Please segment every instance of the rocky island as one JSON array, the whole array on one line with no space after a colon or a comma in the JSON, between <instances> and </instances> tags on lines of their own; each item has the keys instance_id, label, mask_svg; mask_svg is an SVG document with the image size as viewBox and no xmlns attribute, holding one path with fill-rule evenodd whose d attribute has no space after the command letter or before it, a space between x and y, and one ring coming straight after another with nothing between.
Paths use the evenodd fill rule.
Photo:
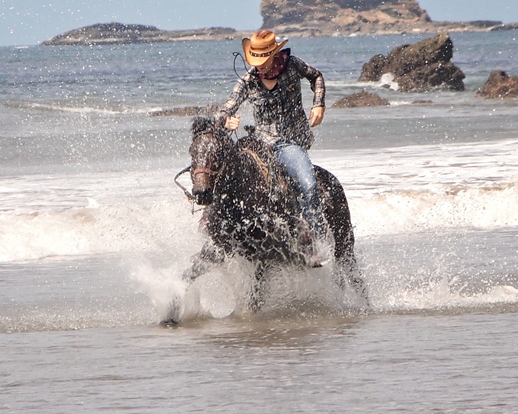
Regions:
<instances>
[{"instance_id":1,"label":"rocky island","mask_svg":"<svg viewBox=\"0 0 518 414\"><path fill-rule=\"evenodd\" d=\"M218 27L193 30L183 30L173 31L161 30L153 26L133 24L111 23L100 23L67 32L45 41L40 45L96 45L119 44L151 43L168 42L178 40L203 40L233 38L237 32L235 29Z\"/></svg>"},{"instance_id":2,"label":"rocky island","mask_svg":"<svg viewBox=\"0 0 518 414\"><path fill-rule=\"evenodd\" d=\"M518 23L506 24L496 21L448 22L433 22L425 9L421 8L417 0L261 0L260 12L263 18L263 28L274 29L278 34L293 37L342 36L376 34L425 33L473 31L518 30ZM186 40L218 40L244 37L250 34L254 28L247 32L239 32L234 29L221 27L190 30L162 30L152 26L116 23L102 23L70 31L43 42L42 45L86 45L152 43Z\"/></svg>"}]
</instances>

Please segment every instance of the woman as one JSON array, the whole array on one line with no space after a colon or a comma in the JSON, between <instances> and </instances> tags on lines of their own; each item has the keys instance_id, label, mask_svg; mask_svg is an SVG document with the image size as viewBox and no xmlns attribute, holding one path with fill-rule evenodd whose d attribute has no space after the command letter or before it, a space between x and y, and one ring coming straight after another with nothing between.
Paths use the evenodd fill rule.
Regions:
<instances>
[{"instance_id":1,"label":"woman","mask_svg":"<svg viewBox=\"0 0 518 414\"><path fill-rule=\"evenodd\" d=\"M301 202L302 212L312 231L318 237L323 236L323 215L319 207L319 199L315 173L307 152L315 139L310 128L319 125L324 118L325 102L325 84L321 73L290 53L290 49L281 49L288 41L277 42L274 33L268 30L260 30L251 37L243 39L242 44L246 60L252 67L245 76L239 79L230 96L216 116L230 131L239 128L240 116L235 114L244 101L252 102L255 124L255 135L271 145L277 159L298 184L302 193ZM308 79L314 94L313 105L308 121L302 103L301 78Z\"/></svg>"}]
</instances>

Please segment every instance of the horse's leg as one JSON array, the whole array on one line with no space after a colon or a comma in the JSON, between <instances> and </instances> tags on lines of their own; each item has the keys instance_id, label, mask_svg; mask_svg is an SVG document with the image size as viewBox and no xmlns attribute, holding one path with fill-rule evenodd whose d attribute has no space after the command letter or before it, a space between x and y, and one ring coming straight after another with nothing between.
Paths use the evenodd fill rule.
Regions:
<instances>
[{"instance_id":1,"label":"horse's leg","mask_svg":"<svg viewBox=\"0 0 518 414\"><path fill-rule=\"evenodd\" d=\"M264 262L260 262L256 265L250 295L249 307L254 313L260 311L264 305L265 301L264 299L266 294L267 286L267 278L266 278L269 268Z\"/></svg>"},{"instance_id":2,"label":"horse's leg","mask_svg":"<svg viewBox=\"0 0 518 414\"><path fill-rule=\"evenodd\" d=\"M211 241L205 243L200 252L194 258L193 263L190 268L185 271L182 276L182 280L190 284L199 277L206 273L217 264L221 264L224 260L224 254L223 250L216 246Z\"/></svg>"},{"instance_id":3,"label":"horse's leg","mask_svg":"<svg viewBox=\"0 0 518 414\"><path fill-rule=\"evenodd\" d=\"M370 306L367 286L362 278L360 269L358 268L355 257L341 258L335 262L335 266L333 270L333 274L335 282L342 290L345 290L347 281L355 293L365 301L366 307Z\"/></svg>"},{"instance_id":4,"label":"horse's leg","mask_svg":"<svg viewBox=\"0 0 518 414\"><path fill-rule=\"evenodd\" d=\"M214 266L223 262L224 258L224 254L223 250L218 248L211 242L206 242L200 252L196 255L190 268L185 271L182 276L182 279L185 283L185 291L199 277L211 270ZM183 316L182 299L179 292L174 292L170 302L168 316L165 323L176 324L180 322Z\"/></svg>"},{"instance_id":5,"label":"horse's leg","mask_svg":"<svg viewBox=\"0 0 518 414\"><path fill-rule=\"evenodd\" d=\"M319 167L315 166L320 193L321 200L324 208L324 214L334 238L335 244L334 254L335 258L334 280L341 289L345 289L347 281L355 292L366 301L367 307L369 303L367 287L362 277L358 267L354 252L354 235L348 203L343 188L338 179L327 171Z\"/></svg>"}]
</instances>

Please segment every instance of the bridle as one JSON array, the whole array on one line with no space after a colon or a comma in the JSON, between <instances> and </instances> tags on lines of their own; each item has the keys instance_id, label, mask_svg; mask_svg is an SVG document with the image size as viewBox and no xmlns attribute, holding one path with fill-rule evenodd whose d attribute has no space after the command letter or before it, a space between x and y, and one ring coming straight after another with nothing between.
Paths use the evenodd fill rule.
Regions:
<instances>
[{"instance_id":1,"label":"bridle","mask_svg":"<svg viewBox=\"0 0 518 414\"><path fill-rule=\"evenodd\" d=\"M199 174L207 174L213 176L214 176L218 175L221 170L221 169L216 171L208 168L203 168L199 167L201 168L196 168L193 173L194 177Z\"/></svg>"},{"instance_id":2,"label":"bridle","mask_svg":"<svg viewBox=\"0 0 518 414\"><path fill-rule=\"evenodd\" d=\"M192 172L193 177L195 177L200 174L206 174L210 176L217 177L219 173L223 170L223 165L224 167L226 159L228 156L228 154L225 154L222 159L221 162L222 167L216 170L206 167L199 167L195 168ZM215 136L216 141L221 139L221 138L217 136L215 132L213 130L211 135ZM205 135L209 135L206 133L199 133L201 134L195 136L194 138L195 138L200 135L202 136Z\"/></svg>"},{"instance_id":3,"label":"bridle","mask_svg":"<svg viewBox=\"0 0 518 414\"><path fill-rule=\"evenodd\" d=\"M218 170L214 170L210 168L204 167L200 167L193 169L192 164L186 167L179 172L175 175L174 180L175 184L183 191L188 200L192 205L192 214L205 208L203 207L197 210L196 211L194 205L196 199L194 195L177 180L184 174L191 171L193 178L200 174L206 174L210 176L216 177L217 182L217 177L225 168L226 163L224 162L222 163L223 167ZM225 157L228 157L228 153Z\"/></svg>"},{"instance_id":4,"label":"bridle","mask_svg":"<svg viewBox=\"0 0 518 414\"><path fill-rule=\"evenodd\" d=\"M194 195L178 181L179 177L188 172L192 171L192 164L183 169L175 175L174 180L175 184L183 191L188 200L191 204L191 214L201 211L205 209L205 207L201 207L197 209L195 207L195 201L196 199ZM216 175L220 172L202 168L194 170L193 175L201 173L208 173L212 175Z\"/></svg>"}]
</instances>

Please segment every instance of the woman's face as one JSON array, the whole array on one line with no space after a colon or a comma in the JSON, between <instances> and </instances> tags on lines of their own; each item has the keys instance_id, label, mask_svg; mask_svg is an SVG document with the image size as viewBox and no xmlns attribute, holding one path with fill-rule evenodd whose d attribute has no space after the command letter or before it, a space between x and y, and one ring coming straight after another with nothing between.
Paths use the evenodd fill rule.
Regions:
<instances>
[{"instance_id":1,"label":"woman's face","mask_svg":"<svg viewBox=\"0 0 518 414\"><path fill-rule=\"evenodd\" d=\"M256 66L256 68L261 74L265 74L269 72L271 70L274 60L275 59L269 59L267 62L262 65L258 66Z\"/></svg>"}]
</instances>

